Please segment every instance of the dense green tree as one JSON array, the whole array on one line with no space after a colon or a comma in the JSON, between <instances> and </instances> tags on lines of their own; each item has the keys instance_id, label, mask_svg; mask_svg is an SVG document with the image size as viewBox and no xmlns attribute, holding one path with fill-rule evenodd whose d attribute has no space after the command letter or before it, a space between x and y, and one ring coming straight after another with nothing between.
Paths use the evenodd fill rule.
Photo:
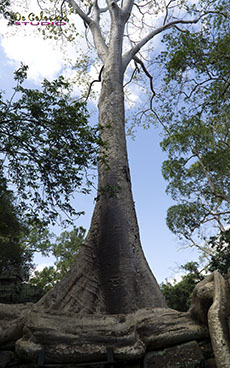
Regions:
<instances>
[{"instance_id":1,"label":"dense green tree","mask_svg":"<svg viewBox=\"0 0 230 368\"><path fill-rule=\"evenodd\" d=\"M166 299L167 304L169 308L175 309L179 311L188 311L191 301L192 295L194 288L203 278L202 274L199 273L198 266L199 266L197 262L190 262L180 267L182 270L188 272L183 276L179 282L173 281L175 282L171 282L165 281L167 282L161 284L161 290Z\"/></svg>"},{"instance_id":2,"label":"dense green tree","mask_svg":"<svg viewBox=\"0 0 230 368\"><path fill-rule=\"evenodd\" d=\"M56 259L54 263L54 266L46 267L41 271L35 271L34 276L30 280L31 284L38 286L45 292L55 285L56 282L61 280L64 275L69 271L71 266L75 259L79 251L80 246L84 239L85 233L85 229L81 227L75 228L71 231L64 231L56 238L54 242L50 243L49 251Z\"/></svg>"},{"instance_id":3,"label":"dense green tree","mask_svg":"<svg viewBox=\"0 0 230 368\"><path fill-rule=\"evenodd\" d=\"M160 58L166 65L164 92L161 103L163 113L160 119L164 127L164 138L161 144L164 151L168 152L168 158L163 164L162 170L165 179L169 182L167 191L177 203L168 210L167 223L170 229L181 238L186 239L190 245L195 245L204 250L207 255L211 256L213 251L208 242L210 236L215 236L226 228L230 221L230 116L230 39L229 35L230 27L229 18L230 6L228 1L220 0L214 2L215 9L202 29L182 32L179 28L164 36L165 49Z\"/></svg>"},{"instance_id":4,"label":"dense green tree","mask_svg":"<svg viewBox=\"0 0 230 368\"><path fill-rule=\"evenodd\" d=\"M219 236L212 237L210 238L209 243L210 248L213 250L213 256L212 254L211 260L209 264L209 271L219 270L223 275L229 274L230 266L230 229L226 229L225 231L221 231L218 235Z\"/></svg>"},{"instance_id":5,"label":"dense green tree","mask_svg":"<svg viewBox=\"0 0 230 368\"><path fill-rule=\"evenodd\" d=\"M21 279L28 280L32 266L32 252L24 247L21 240L25 233L26 229L25 225L22 221L19 213L16 206L12 193L6 189L6 183L1 179L0 190L0 258L0 274L8 272L20 276Z\"/></svg>"},{"instance_id":6,"label":"dense green tree","mask_svg":"<svg viewBox=\"0 0 230 368\"><path fill-rule=\"evenodd\" d=\"M59 211L72 215L77 213L70 204L70 197L73 192L80 191L85 193L89 191L90 182L85 174L86 170L96 165L99 140L96 128L89 127L86 104L70 97L71 89L70 84L61 77L51 83L47 80L43 81L41 90L24 88L22 84L26 77L27 67L22 65L15 73L15 78L17 85L14 89L14 94L10 100L5 100L3 91L0 95L1 118L0 133L1 144L0 155L0 174L6 179L8 188L13 188L20 211L34 220L40 218L47 222L56 218Z\"/></svg>"},{"instance_id":7,"label":"dense green tree","mask_svg":"<svg viewBox=\"0 0 230 368\"><path fill-rule=\"evenodd\" d=\"M70 195L75 190L81 190L88 193L90 182L84 180L85 170L96 164L98 145L100 141L97 136L97 130L88 126L88 114L84 103L74 100L70 97L71 89L69 84L62 77L52 82L45 80L40 91L23 87L23 83L26 78L27 67L22 65L15 73L16 86L10 100L4 99L4 92L0 92L0 117L1 121L0 132L1 147L0 152L0 273L9 271L19 275L23 280L27 280L33 267L33 256L36 251L48 256L52 249L51 242L51 235L47 227L47 222L55 220L59 210L71 215L76 214L70 204Z\"/></svg>"}]
</instances>

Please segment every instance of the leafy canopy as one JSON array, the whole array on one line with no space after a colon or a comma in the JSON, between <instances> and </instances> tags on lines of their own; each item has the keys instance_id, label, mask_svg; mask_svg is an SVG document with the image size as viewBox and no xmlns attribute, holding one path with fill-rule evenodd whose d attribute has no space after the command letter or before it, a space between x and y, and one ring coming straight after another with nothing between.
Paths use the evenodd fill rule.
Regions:
<instances>
[{"instance_id":1,"label":"leafy canopy","mask_svg":"<svg viewBox=\"0 0 230 368\"><path fill-rule=\"evenodd\" d=\"M163 163L162 170L164 178L168 181L167 191L177 203L168 210L167 223L170 229L176 234L188 240L190 244L199 246L202 238L203 245L209 235L215 235L226 228L230 221L230 97L230 86L229 82L230 72L230 25L229 21L230 7L229 2L224 0L218 0L214 2L215 9L201 30L191 32L187 30L183 32L178 28L164 36L164 42L167 50L160 55L160 61L166 65L166 69L164 77L164 94L158 100L161 106L161 114L160 119L164 127L164 137L161 144L163 149L168 155L168 159ZM208 252L212 254L210 247Z\"/></svg>"},{"instance_id":2,"label":"leafy canopy","mask_svg":"<svg viewBox=\"0 0 230 368\"><path fill-rule=\"evenodd\" d=\"M21 211L32 219L42 217L46 222L54 220L60 210L71 215L77 214L70 204L70 196L75 191L88 192L91 183L85 175L86 170L96 166L98 149L100 142L97 129L88 125L88 114L85 103L81 102L70 97L71 85L61 77L51 82L47 80L43 81L41 90L24 88L22 84L26 76L27 67L23 65L15 72L15 78L17 85L14 89L14 94L10 100L4 100L4 93L0 94L0 117L1 121L0 130L1 147L0 154L0 175L2 179L6 179L8 187L13 189Z\"/></svg>"}]
</instances>

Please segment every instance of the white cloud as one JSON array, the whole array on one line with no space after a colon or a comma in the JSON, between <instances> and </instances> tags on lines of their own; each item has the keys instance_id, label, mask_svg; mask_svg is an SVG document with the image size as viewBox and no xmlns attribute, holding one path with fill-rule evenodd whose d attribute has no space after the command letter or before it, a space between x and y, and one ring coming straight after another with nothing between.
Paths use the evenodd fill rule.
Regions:
<instances>
[{"instance_id":1,"label":"white cloud","mask_svg":"<svg viewBox=\"0 0 230 368\"><path fill-rule=\"evenodd\" d=\"M53 263L45 263L37 265L35 271L39 271L40 272L46 267L54 266L53 265Z\"/></svg>"},{"instance_id":2,"label":"white cloud","mask_svg":"<svg viewBox=\"0 0 230 368\"><path fill-rule=\"evenodd\" d=\"M46 262L41 262L37 264L34 270L31 275L31 277L34 277L35 275L35 271L39 271L40 272L46 267L54 266L54 263L55 259L52 255L51 257L44 257L46 258ZM41 256L37 256L36 258L36 255L34 260L35 262L39 260L40 257L41 259Z\"/></svg>"},{"instance_id":3,"label":"white cloud","mask_svg":"<svg viewBox=\"0 0 230 368\"><path fill-rule=\"evenodd\" d=\"M41 80L45 78L54 78L60 71L64 64L63 57L60 51L55 50L52 43L47 40L43 40L41 36L33 35L21 37L23 36L20 33L19 35L13 35L10 37L3 37L1 43L5 53L10 62L18 66L18 63L22 62L27 65L29 65L28 78L29 79L36 83L40 83Z\"/></svg>"},{"instance_id":4,"label":"white cloud","mask_svg":"<svg viewBox=\"0 0 230 368\"><path fill-rule=\"evenodd\" d=\"M166 281L172 284L173 286L182 280L183 276L185 276L185 273L183 272L179 272L175 274L174 275L169 277L170 278L164 281L164 282Z\"/></svg>"}]
</instances>

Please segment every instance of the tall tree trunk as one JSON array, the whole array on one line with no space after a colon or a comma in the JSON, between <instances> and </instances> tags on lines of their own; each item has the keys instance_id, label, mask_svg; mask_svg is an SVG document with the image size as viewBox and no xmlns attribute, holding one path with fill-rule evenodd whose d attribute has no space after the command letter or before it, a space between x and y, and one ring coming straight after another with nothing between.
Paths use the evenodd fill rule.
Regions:
<instances>
[{"instance_id":1,"label":"tall tree trunk","mask_svg":"<svg viewBox=\"0 0 230 368\"><path fill-rule=\"evenodd\" d=\"M102 86L99 102L99 121L101 128L101 137L107 143L106 154L106 163L99 161L98 196L89 232L72 269L59 284L54 287L40 302L40 306L48 310L53 309L81 313L99 313L108 314L129 313L145 307L166 307L158 285L146 261L141 247L135 210L132 196L125 135L124 99L122 74L118 66L110 61L104 68Z\"/></svg>"}]
</instances>

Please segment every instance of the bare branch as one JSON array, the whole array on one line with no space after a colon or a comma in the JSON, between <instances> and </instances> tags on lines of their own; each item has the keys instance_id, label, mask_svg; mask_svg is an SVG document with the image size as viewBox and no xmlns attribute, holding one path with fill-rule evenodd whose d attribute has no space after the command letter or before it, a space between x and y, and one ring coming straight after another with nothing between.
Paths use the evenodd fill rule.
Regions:
<instances>
[{"instance_id":1,"label":"bare branch","mask_svg":"<svg viewBox=\"0 0 230 368\"><path fill-rule=\"evenodd\" d=\"M163 25L165 25L167 21L168 15L168 11L171 3L175 1L176 0L170 0L166 6L166 13L164 18Z\"/></svg>"},{"instance_id":2,"label":"bare branch","mask_svg":"<svg viewBox=\"0 0 230 368\"><path fill-rule=\"evenodd\" d=\"M133 79L136 72L136 71L140 71L139 70L136 65L135 68L132 73L130 80L125 84L124 85L123 87L125 88L128 84L130 84Z\"/></svg>"},{"instance_id":3,"label":"bare branch","mask_svg":"<svg viewBox=\"0 0 230 368\"><path fill-rule=\"evenodd\" d=\"M137 5L139 4L134 3L134 4L137 8L141 15L144 16L144 14L141 9L141 6Z\"/></svg>"},{"instance_id":4,"label":"bare branch","mask_svg":"<svg viewBox=\"0 0 230 368\"><path fill-rule=\"evenodd\" d=\"M101 82L101 78L104 67L104 65L103 65L100 70L99 74L98 79L92 81L90 84L88 91L87 96L85 100L86 101L87 101L91 92L92 85L97 82Z\"/></svg>"},{"instance_id":5,"label":"bare branch","mask_svg":"<svg viewBox=\"0 0 230 368\"><path fill-rule=\"evenodd\" d=\"M152 95L150 102L151 107L152 105L152 100L155 96L156 94L153 87L153 78L146 68L143 62L136 56L134 56L133 60L140 65L142 69L149 79L150 81L150 86L152 94Z\"/></svg>"},{"instance_id":6,"label":"bare branch","mask_svg":"<svg viewBox=\"0 0 230 368\"><path fill-rule=\"evenodd\" d=\"M169 129L167 127L162 121L159 117L155 110L153 108L152 104L153 98L154 98L156 94L154 90L153 83L153 78L151 74L149 73L144 64L137 56L134 56L133 61L134 59L134 62L139 64L144 72L146 74L150 81L150 87L152 94L151 98L150 99L150 108L141 113L143 113L143 115L149 111L150 111L155 115L157 119L165 130L166 131L169 133L170 133Z\"/></svg>"},{"instance_id":7,"label":"bare branch","mask_svg":"<svg viewBox=\"0 0 230 368\"><path fill-rule=\"evenodd\" d=\"M207 79L199 83L194 79L191 80L194 81L196 84L195 85L192 89L188 95L185 91L181 91L183 92L181 93L185 95L187 99L191 98L191 97L198 88L209 82L215 78L211 78Z\"/></svg>"},{"instance_id":8,"label":"bare branch","mask_svg":"<svg viewBox=\"0 0 230 368\"><path fill-rule=\"evenodd\" d=\"M99 25L84 12L82 10L77 4L74 0L66 0L74 9L77 13L82 19L89 27L92 33L94 41L94 44L97 50L99 56L104 63L106 58L107 52L107 47L103 38L101 32Z\"/></svg>"},{"instance_id":9,"label":"bare branch","mask_svg":"<svg viewBox=\"0 0 230 368\"><path fill-rule=\"evenodd\" d=\"M209 257L211 256L212 258L213 254L212 251L210 251L207 247L203 246L201 246L194 241L191 236L183 233L182 234L185 238L186 239L192 243L191 245L184 247L183 247L184 249L190 247L195 247L199 249L201 251L207 256Z\"/></svg>"},{"instance_id":10,"label":"bare branch","mask_svg":"<svg viewBox=\"0 0 230 368\"><path fill-rule=\"evenodd\" d=\"M66 0L73 8L77 13L83 20L89 27L90 25L92 21L92 20L78 5L74 0Z\"/></svg>"},{"instance_id":11,"label":"bare branch","mask_svg":"<svg viewBox=\"0 0 230 368\"><path fill-rule=\"evenodd\" d=\"M201 18L201 16L197 18L192 20L176 20L168 23L162 26L151 32L147 35L131 49L123 55L123 66L124 70L125 70L130 61L131 61L139 50L149 41L157 35L174 26L178 24L194 24L198 22Z\"/></svg>"}]
</instances>

